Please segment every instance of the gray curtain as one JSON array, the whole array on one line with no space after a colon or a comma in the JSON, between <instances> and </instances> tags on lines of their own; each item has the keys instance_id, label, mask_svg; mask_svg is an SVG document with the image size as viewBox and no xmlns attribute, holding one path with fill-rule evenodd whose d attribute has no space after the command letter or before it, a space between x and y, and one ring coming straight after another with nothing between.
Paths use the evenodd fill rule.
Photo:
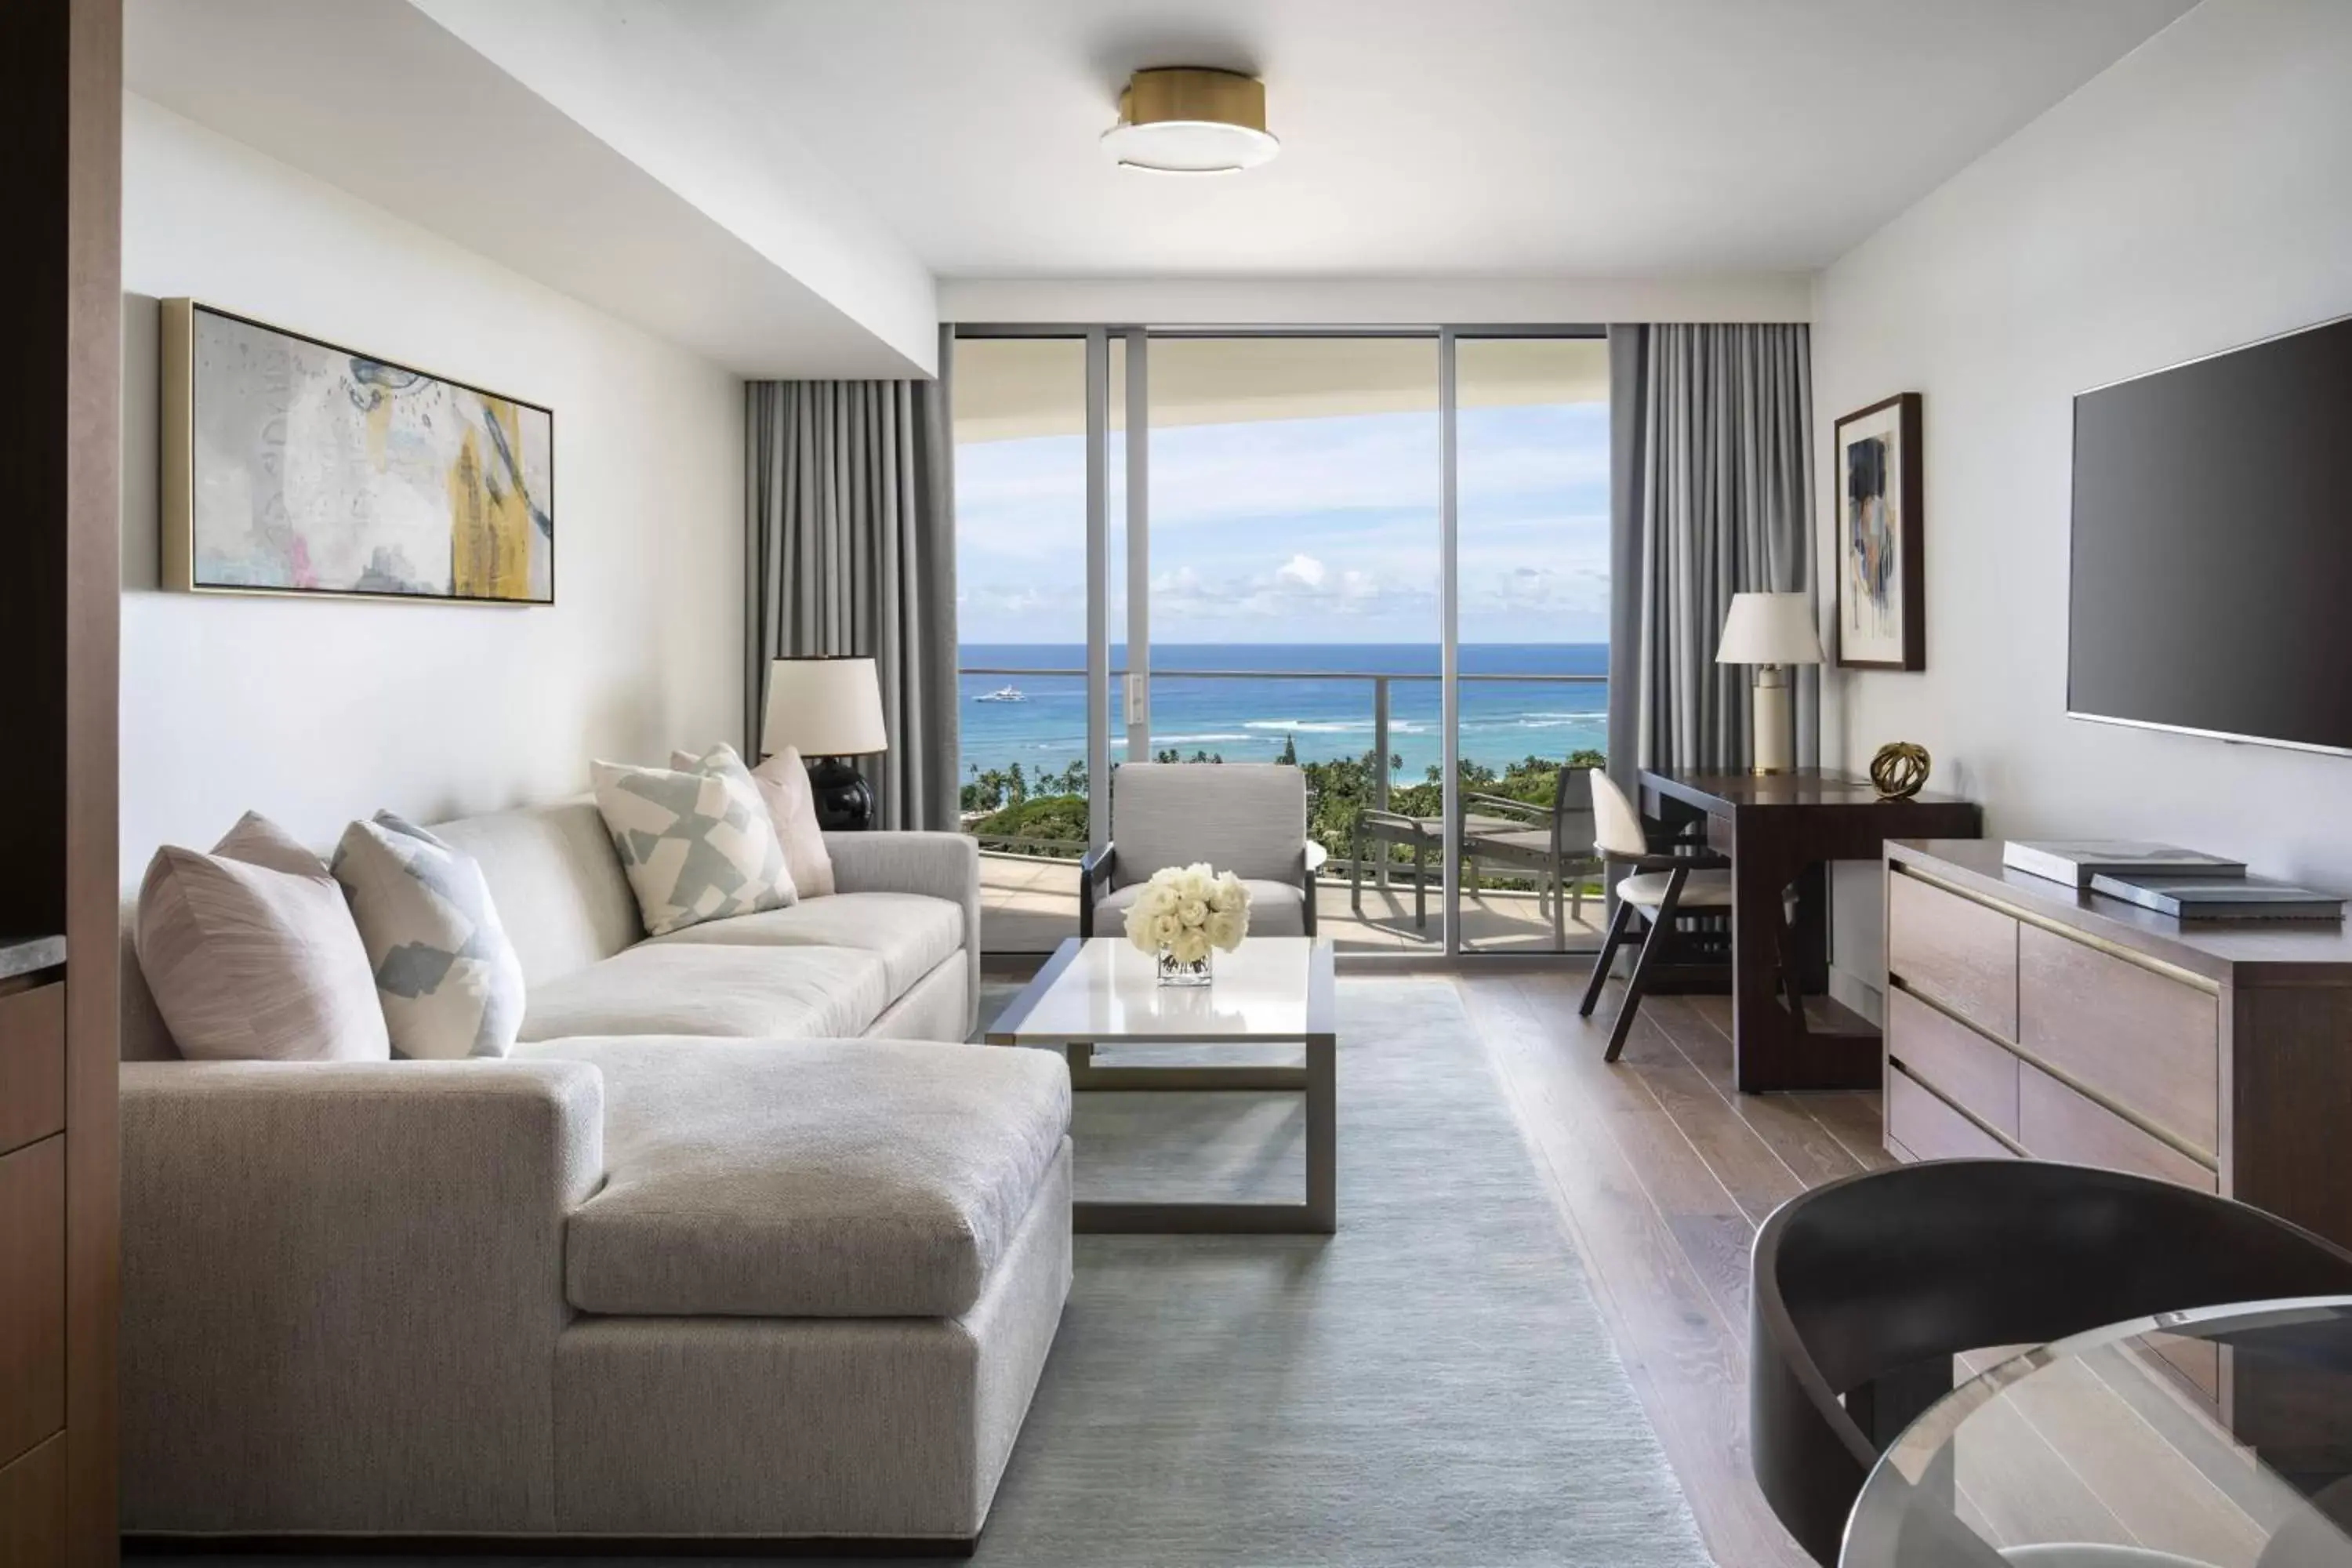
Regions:
<instances>
[{"instance_id":1,"label":"gray curtain","mask_svg":"<svg viewBox=\"0 0 2352 1568\"><path fill-rule=\"evenodd\" d=\"M1809 328L1802 324L1661 324L1611 327L1612 437L1612 600L1609 772L1631 794L1638 769L1717 771L1743 768L1749 763L1750 669L1713 661L1733 592L1809 590L1812 479ZM1791 672L1798 763L1811 764L1819 756L1819 673L1807 667Z\"/></svg>"},{"instance_id":2,"label":"gray curtain","mask_svg":"<svg viewBox=\"0 0 2352 1568\"><path fill-rule=\"evenodd\" d=\"M890 750L857 762L875 791L877 826L887 828L953 828L958 816L957 658L950 379L952 334L942 329L938 380L771 382L749 384L747 416L746 754L757 755L770 662L778 657L867 653L877 660Z\"/></svg>"}]
</instances>

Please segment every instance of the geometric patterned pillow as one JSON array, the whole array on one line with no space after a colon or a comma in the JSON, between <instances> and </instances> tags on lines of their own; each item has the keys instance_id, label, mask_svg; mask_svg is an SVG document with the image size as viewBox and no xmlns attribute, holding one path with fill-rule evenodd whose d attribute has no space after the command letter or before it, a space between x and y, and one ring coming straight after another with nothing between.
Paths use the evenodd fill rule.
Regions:
<instances>
[{"instance_id":1,"label":"geometric patterned pillow","mask_svg":"<svg viewBox=\"0 0 2352 1568\"><path fill-rule=\"evenodd\" d=\"M636 897L648 936L658 936L709 921L783 907L796 898L780 840L751 774L730 746L720 745L687 770L592 763L593 795Z\"/></svg>"},{"instance_id":2,"label":"geometric patterned pillow","mask_svg":"<svg viewBox=\"0 0 2352 1568\"><path fill-rule=\"evenodd\" d=\"M788 870L795 890L795 901L834 894L835 882L830 858L815 812L809 773L796 748L789 746L749 770L783 847ZM669 763L673 769L694 769L703 761L686 752L673 751Z\"/></svg>"},{"instance_id":3,"label":"geometric patterned pillow","mask_svg":"<svg viewBox=\"0 0 2352 1568\"><path fill-rule=\"evenodd\" d=\"M352 822L342 835L330 868L343 889L369 960L394 1056L411 1058L439 1059L507 1056L522 1024L525 993L523 972L476 861L428 832L384 811L370 822Z\"/></svg>"}]
</instances>

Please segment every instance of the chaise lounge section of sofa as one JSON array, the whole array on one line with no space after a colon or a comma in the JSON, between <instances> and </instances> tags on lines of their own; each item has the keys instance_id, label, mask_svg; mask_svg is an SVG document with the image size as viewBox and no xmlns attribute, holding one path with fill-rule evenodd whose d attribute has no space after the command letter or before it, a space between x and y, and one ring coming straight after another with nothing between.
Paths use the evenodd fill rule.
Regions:
<instances>
[{"instance_id":1,"label":"chaise lounge section of sofa","mask_svg":"<svg viewBox=\"0 0 2352 1568\"><path fill-rule=\"evenodd\" d=\"M650 942L593 805L571 803L447 824L436 830L479 861L527 972L526 1041L506 1060L196 1064L174 1056L131 970L123 1072L123 1528L137 1536L193 1538L902 1542L952 1549L976 1539L1054 1338L1071 1274L1067 1076L1053 1056L965 1046L976 996L977 867L971 841L950 835L829 835L839 892Z\"/></svg>"}]
</instances>

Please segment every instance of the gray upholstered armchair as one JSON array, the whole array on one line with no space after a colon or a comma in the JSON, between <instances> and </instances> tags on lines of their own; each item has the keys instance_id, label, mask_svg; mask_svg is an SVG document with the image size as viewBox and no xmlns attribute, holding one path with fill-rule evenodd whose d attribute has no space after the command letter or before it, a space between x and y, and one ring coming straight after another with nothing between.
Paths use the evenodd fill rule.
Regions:
<instances>
[{"instance_id":1,"label":"gray upholstered armchair","mask_svg":"<svg viewBox=\"0 0 2352 1568\"><path fill-rule=\"evenodd\" d=\"M1136 763L1117 766L1111 779L1111 837L1081 862L1080 935L1095 935L1097 911L1115 923L1154 871L1204 861L1219 871L1231 870L1245 883L1251 895L1250 929L1254 934L1316 935L1312 866L1317 859L1307 836L1307 795L1302 770L1279 763Z\"/></svg>"}]
</instances>

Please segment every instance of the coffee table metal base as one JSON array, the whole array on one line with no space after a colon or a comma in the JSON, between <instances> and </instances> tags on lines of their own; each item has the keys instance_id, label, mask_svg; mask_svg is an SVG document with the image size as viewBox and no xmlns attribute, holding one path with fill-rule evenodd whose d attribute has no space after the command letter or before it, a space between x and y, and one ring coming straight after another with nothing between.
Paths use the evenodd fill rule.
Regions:
<instances>
[{"instance_id":1,"label":"coffee table metal base","mask_svg":"<svg viewBox=\"0 0 2352 1568\"><path fill-rule=\"evenodd\" d=\"M1076 1042L1065 1047L1074 1090L1182 1092L1234 1090L1304 1092L1306 1105L1306 1201L1302 1204L1076 1201L1073 1205L1073 1227L1077 1234L1334 1234L1336 1227L1336 1036L1307 1037L1305 1067L1102 1067L1093 1064L1093 1046Z\"/></svg>"}]
</instances>

